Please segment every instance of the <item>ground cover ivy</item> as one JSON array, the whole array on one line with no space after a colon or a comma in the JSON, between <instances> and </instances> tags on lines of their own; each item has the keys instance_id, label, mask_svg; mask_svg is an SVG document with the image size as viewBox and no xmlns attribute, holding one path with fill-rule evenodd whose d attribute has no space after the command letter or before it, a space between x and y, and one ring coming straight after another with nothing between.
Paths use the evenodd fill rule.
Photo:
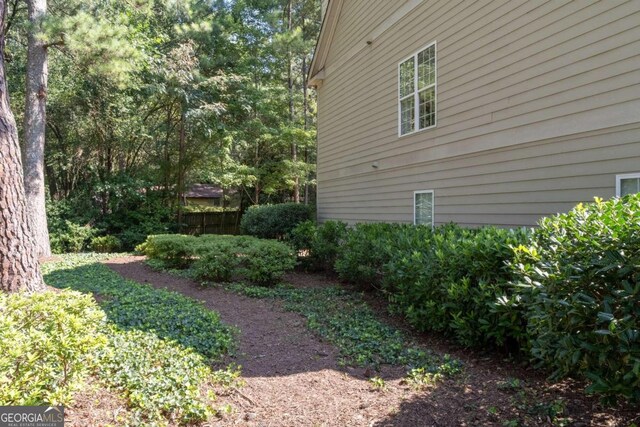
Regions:
<instances>
[{"instance_id":1,"label":"ground cover ivy","mask_svg":"<svg viewBox=\"0 0 640 427\"><path fill-rule=\"evenodd\" d=\"M66 255L63 261L44 265L46 283L55 287L99 295L100 305L107 315L109 321L126 330L136 329L152 332L161 338L174 340L182 345L193 349L209 359L216 360L232 349L233 337L230 328L222 324L217 313L205 308L201 303L175 292L156 289L151 286L125 279L98 261L105 258L91 253L86 255Z\"/></svg>"},{"instance_id":2,"label":"ground cover ivy","mask_svg":"<svg viewBox=\"0 0 640 427\"><path fill-rule=\"evenodd\" d=\"M216 412L211 403L214 396L206 389L220 378L231 375L211 371L210 363L220 358L232 348L233 338L231 330L221 323L217 314L206 309L199 303L176 293L159 290L124 279L100 263L106 255L67 255L62 261L44 265L45 278L50 285L61 288L71 288L81 292L95 294L99 301L103 318L107 320L98 332L105 337L105 344L96 349L94 372L105 385L117 391L127 399L131 412L128 416L134 425L190 425L204 422Z\"/></svg>"},{"instance_id":3,"label":"ground cover ivy","mask_svg":"<svg viewBox=\"0 0 640 427\"><path fill-rule=\"evenodd\" d=\"M135 420L169 421L181 424L191 424L206 420L216 412L212 407L213 399L204 387L212 379L212 372L205 358L193 350L182 346L173 341L162 340L152 333L135 330L123 331L114 327L109 333L109 345L103 348L99 355L100 377L108 386L120 392L128 401L132 409L131 417Z\"/></svg>"},{"instance_id":4,"label":"ground cover ivy","mask_svg":"<svg viewBox=\"0 0 640 427\"><path fill-rule=\"evenodd\" d=\"M270 298L282 300L286 310L298 313L306 317L309 329L326 339L340 350L342 365L378 368L382 365L405 365L408 371L419 369L430 374L455 375L462 370L462 363L447 356L443 357L408 344L407 338L403 333L379 320L371 309L358 294L336 287L300 289L287 286L280 286L273 288L266 288L237 283L228 285L226 289L254 298Z\"/></svg>"},{"instance_id":5,"label":"ground cover ivy","mask_svg":"<svg viewBox=\"0 0 640 427\"><path fill-rule=\"evenodd\" d=\"M224 284L227 290L253 298L282 300L284 309L303 315L307 320L307 327L340 349L340 363L344 366L372 367L378 369L383 365L404 365L409 373L416 368L424 373L441 378L458 374L462 369L462 363L446 355L442 357L433 353L408 344L406 336L398 330L380 321L359 294L337 287L315 288L297 288L284 284L272 287L257 286L241 282ZM195 270L181 270L169 268L152 260L147 260L148 265L167 273L197 279Z\"/></svg>"}]
</instances>

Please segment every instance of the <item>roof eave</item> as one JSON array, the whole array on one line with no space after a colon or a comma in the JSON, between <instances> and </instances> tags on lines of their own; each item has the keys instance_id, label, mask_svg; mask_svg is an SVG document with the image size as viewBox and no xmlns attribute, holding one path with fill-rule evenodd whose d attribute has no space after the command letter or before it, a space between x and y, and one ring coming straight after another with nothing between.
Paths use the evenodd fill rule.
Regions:
<instances>
[{"instance_id":1,"label":"roof eave","mask_svg":"<svg viewBox=\"0 0 640 427\"><path fill-rule=\"evenodd\" d=\"M329 0L329 1L314 54L309 70L307 85L310 87L319 87L324 79L324 71L329 49L334 36L343 2L343 0Z\"/></svg>"}]
</instances>

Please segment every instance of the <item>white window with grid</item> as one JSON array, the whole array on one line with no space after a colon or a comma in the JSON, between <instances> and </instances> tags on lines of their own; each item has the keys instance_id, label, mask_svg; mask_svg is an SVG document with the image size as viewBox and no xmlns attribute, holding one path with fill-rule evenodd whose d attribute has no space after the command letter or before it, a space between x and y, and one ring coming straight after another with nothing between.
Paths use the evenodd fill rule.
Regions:
<instances>
[{"instance_id":1,"label":"white window with grid","mask_svg":"<svg viewBox=\"0 0 640 427\"><path fill-rule=\"evenodd\" d=\"M414 192L414 225L427 225L434 226L434 190L427 190L425 191L418 191Z\"/></svg>"},{"instance_id":2,"label":"white window with grid","mask_svg":"<svg viewBox=\"0 0 640 427\"><path fill-rule=\"evenodd\" d=\"M616 178L616 195L619 197L623 197L627 195L633 194L640 193L640 173L634 173L630 174L618 175Z\"/></svg>"},{"instance_id":3,"label":"white window with grid","mask_svg":"<svg viewBox=\"0 0 640 427\"><path fill-rule=\"evenodd\" d=\"M436 41L424 48L399 64L399 135L403 136L436 126L436 92L437 80Z\"/></svg>"}]
</instances>

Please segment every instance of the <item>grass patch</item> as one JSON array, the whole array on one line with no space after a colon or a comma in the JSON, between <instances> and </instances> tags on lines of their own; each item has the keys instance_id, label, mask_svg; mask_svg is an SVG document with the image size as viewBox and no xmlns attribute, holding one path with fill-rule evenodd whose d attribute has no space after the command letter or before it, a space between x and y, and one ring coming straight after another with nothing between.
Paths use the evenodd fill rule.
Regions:
<instances>
[{"instance_id":1,"label":"grass patch","mask_svg":"<svg viewBox=\"0 0 640 427\"><path fill-rule=\"evenodd\" d=\"M213 406L212 386L221 379L237 376L236 372L211 372L210 363L219 359L233 348L233 335L231 329L221 323L218 315L197 302L173 292L159 290L123 278L99 262L109 256L90 254L66 255L63 261L44 264L45 281L52 286L96 295L107 322L101 325L99 333L106 337L106 343L96 351L94 373L109 388L116 390L126 398L131 409L129 416L132 425L198 424L210 419L216 412Z\"/></svg>"}]
</instances>

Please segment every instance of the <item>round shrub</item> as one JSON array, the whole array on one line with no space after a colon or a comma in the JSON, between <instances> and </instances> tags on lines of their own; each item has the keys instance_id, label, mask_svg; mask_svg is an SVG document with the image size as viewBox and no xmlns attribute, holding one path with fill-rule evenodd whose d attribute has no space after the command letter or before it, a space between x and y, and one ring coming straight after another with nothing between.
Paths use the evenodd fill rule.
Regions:
<instances>
[{"instance_id":1,"label":"round shrub","mask_svg":"<svg viewBox=\"0 0 640 427\"><path fill-rule=\"evenodd\" d=\"M311 219L312 215L311 207L300 204L288 203L286 204L253 206L248 209L242 217L240 226L243 233L256 237L267 239L282 239L288 236L297 225L303 222Z\"/></svg>"},{"instance_id":2,"label":"round shrub","mask_svg":"<svg viewBox=\"0 0 640 427\"><path fill-rule=\"evenodd\" d=\"M151 259L161 261L166 267L175 268L188 268L193 262L198 249L199 239L193 236L183 235L157 235L153 236L149 236L145 242L137 246L136 250L142 253Z\"/></svg>"},{"instance_id":3,"label":"round shrub","mask_svg":"<svg viewBox=\"0 0 640 427\"><path fill-rule=\"evenodd\" d=\"M615 199L605 202L598 199L593 204L579 205L570 212L541 220L531 245L517 247L513 267L519 277L523 291L523 304L528 310L528 331L531 337L531 355L542 365L554 369L556 377L574 374L584 375L593 382L588 391L610 395L621 395L637 401L640 397L640 194L622 199Z\"/></svg>"},{"instance_id":4,"label":"round shrub","mask_svg":"<svg viewBox=\"0 0 640 427\"><path fill-rule=\"evenodd\" d=\"M94 252L103 253L110 253L119 251L122 247L121 241L117 237L110 235L104 236L96 237L91 240L90 247Z\"/></svg>"},{"instance_id":5,"label":"round shrub","mask_svg":"<svg viewBox=\"0 0 640 427\"><path fill-rule=\"evenodd\" d=\"M260 285L274 285L281 280L285 273L294 269L296 265L296 255L289 245L277 241L257 240L254 243L243 251L241 274L251 282Z\"/></svg>"},{"instance_id":6,"label":"round shrub","mask_svg":"<svg viewBox=\"0 0 640 427\"><path fill-rule=\"evenodd\" d=\"M106 345L107 339L103 333L106 323L106 315L98 307L92 297L71 291L45 292L33 294L0 294L0 405L44 405L69 404L74 392L78 390L96 361L96 351Z\"/></svg>"},{"instance_id":7,"label":"round shrub","mask_svg":"<svg viewBox=\"0 0 640 427\"><path fill-rule=\"evenodd\" d=\"M344 242L347 235L347 224L342 222L332 221L327 221L321 225L317 225L312 221L307 221L298 225L292 232L289 239L290 244L294 247L300 256L300 260L304 267L313 270L334 271L335 263L341 246Z\"/></svg>"},{"instance_id":8,"label":"round shrub","mask_svg":"<svg viewBox=\"0 0 640 427\"><path fill-rule=\"evenodd\" d=\"M198 260L194 262L193 267L195 277L199 279L217 282L226 282L231 279L238 266L238 256L239 246L230 241L212 241L207 244L207 247L200 256Z\"/></svg>"},{"instance_id":9,"label":"round shrub","mask_svg":"<svg viewBox=\"0 0 640 427\"><path fill-rule=\"evenodd\" d=\"M95 230L89 226L83 226L70 221L64 221L62 224L52 228L50 235L50 241L52 252L56 254L71 253L75 253L82 252L95 234Z\"/></svg>"}]
</instances>

